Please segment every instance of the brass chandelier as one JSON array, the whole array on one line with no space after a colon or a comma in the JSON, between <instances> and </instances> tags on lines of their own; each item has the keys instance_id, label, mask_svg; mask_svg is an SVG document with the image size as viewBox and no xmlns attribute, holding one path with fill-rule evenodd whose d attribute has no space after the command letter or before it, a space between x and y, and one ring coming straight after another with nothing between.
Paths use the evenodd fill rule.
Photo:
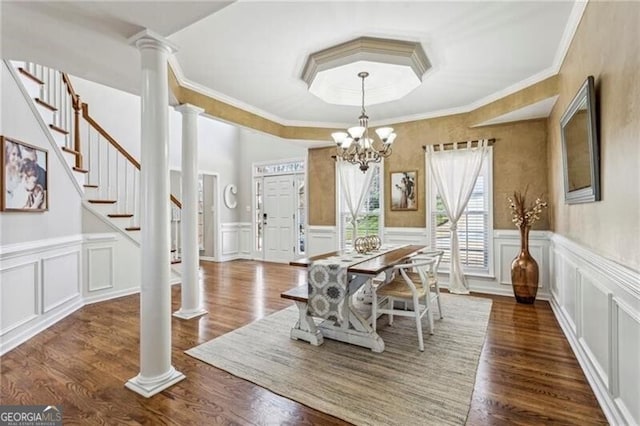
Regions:
<instances>
[{"instance_id":1,"label":"brass chandelier","mask_svg":"<svg viewBox=\"0 0 640 426\"><path fill-rule=\"evenodd\" d=\"M369 137L368 123L369 119L365 110L365 90L364 81L369 76L369 72L361 72L357 74L362 80L362 109L359 118L359 126L355 126L347 129L347 132L335 132L331 134L337 146L337 157L350 163L359 165L360 171L365 172L369 167L369 163L379 163L382 158L388 157L391 153L391 146L397 135L394 133L394 129L390 127L382 127L374 130L378 136L379 141L374 141L374 139Z\"/></svg>"}]
</instances>

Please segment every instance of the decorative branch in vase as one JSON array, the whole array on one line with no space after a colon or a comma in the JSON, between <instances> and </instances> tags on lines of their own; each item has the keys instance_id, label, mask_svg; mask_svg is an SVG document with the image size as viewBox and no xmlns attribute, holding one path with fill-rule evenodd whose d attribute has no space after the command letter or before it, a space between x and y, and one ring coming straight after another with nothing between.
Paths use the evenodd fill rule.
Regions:
<instances>
[{"instance_id":1,"label":"decorative branch in vase","mask_svg":"<svg viewBox=\"0 0 640 426\"><path fill-rule=\"evenodd\" d=\"M535 300L538 288L539 271L538 266L534 258L530 255L528 243L529 237L529 232L532 225L539 220L543 209L547 207L547 202L543 201L541 197L536 198L534 202L527 206L526 197L527 189L523 192L514 192L513 196L508 198L509 203L512 215L512 222L517 226L520 231L520 237L521 247L520 252L517 257L513 260L511 267L511 275L514 294L518 303L533 304Z\"/></svg>"}]
</instances>

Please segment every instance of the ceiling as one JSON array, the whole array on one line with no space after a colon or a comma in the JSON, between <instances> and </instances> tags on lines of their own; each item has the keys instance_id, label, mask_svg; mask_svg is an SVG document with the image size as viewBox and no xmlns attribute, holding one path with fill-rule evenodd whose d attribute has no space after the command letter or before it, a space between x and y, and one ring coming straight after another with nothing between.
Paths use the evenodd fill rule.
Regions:
<instances>
[{"instance_id":1,"label":"ceiling","mask_svg":"<svg viewBox=\"0 0 640 426\"><path fill-rule=\"evenodd\" d=\"M221 2L127 2L21 2L1 1L0 6L2 55L4 59L31 60L58 68L77 76L133 93L139 92L140 67L139 54L126 40L146 27L164 36L179 47L171 62L181 84L285 125L343 126L354 124L360 111L360 107L328 104L309 92L301 76L309 54L363 36L413 41L421 44L433 67L422 77L422 83L401 99L368 106L367 111L374 125L468 111L557 73L584 6L584 2L562 1L379 2L253 1ZM530 108L536 116L547 116L553 102ZM518 119L529 118L526 110L515 114ZM360 86L359 78L354 74L355 85Z\"/></svg>"}]
</instances>

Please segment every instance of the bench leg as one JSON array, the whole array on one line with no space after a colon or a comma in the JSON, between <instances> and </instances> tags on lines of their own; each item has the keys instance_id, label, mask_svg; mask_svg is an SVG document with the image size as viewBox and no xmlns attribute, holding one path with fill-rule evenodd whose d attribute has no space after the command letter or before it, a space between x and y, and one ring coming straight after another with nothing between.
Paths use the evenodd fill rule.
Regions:
<instances>
[{"instance_id":1,"label":"bench leg","mask_svg":"<svg viewBox=\"0 0 640 426\"><path fill-rule=\"evenodd\" d=\"M317 327L312 317L308 315L308 306L306 302L295 301L299 311L299 318L295 326L291 330L290 337L295 340L301 340L306 341L315 346L320 346L323 342L323 336L321 332Z\"/></svg>"}]
</instances>

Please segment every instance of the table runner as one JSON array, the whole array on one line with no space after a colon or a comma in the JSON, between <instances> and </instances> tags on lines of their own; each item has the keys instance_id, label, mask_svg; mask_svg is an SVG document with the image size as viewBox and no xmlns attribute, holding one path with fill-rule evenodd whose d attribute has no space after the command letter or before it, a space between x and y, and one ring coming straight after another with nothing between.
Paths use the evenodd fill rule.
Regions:
<instances>
[{"instance_id":1,"label":"table runner","mask_svg":"<svg viewBox=\"0 0 640 426\"><path fill-rule=\"evenodd\" d=\"M309 298L308 309L311 316L333 321L335 326L341 326L345 320L344 315L344 305L347 301L349 280L348 275L348 267L360 263L406 245L384 245L379 249L370 253L362 254L355 252L349 252L339 256L333 256L323 259L314 261L308 268L308 280Z\"/></svg>"}]
</instances>

